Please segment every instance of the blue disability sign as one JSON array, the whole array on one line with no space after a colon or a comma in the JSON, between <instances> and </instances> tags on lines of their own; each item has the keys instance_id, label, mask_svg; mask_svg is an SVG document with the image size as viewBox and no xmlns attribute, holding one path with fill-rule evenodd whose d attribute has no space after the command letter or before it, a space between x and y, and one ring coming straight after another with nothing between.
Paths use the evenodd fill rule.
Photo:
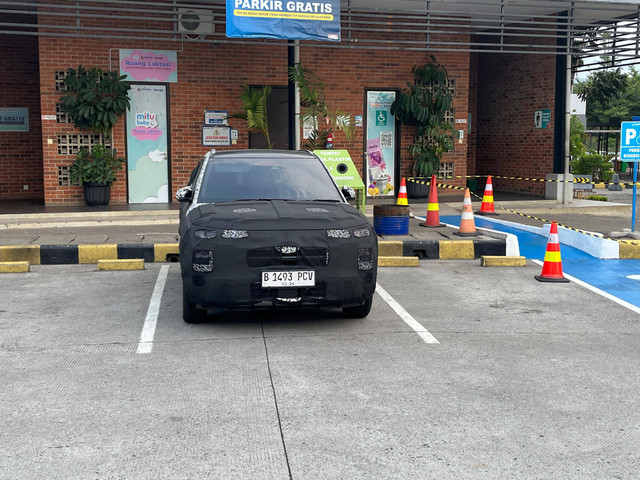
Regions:
<instances>
[{"instance_id":1,"label":"blue disability sign","mask_svg":"<svg viewBox=\"0 0 640 480\"><path fill-rule=\"evenodd\" d=\"M314 0L310 1L292 0L226 0L226 36L234 38L264 38L306 40L340 41L340 0Z\"/></svg>"},{"instance_id":2,"label":"blue disability sign","mask_svg":"<svg viewBox=\"0 0 640 480\"><path fill-rule=\"evenodd\" d=\"M621 127L621 160L628 162L636 162L640 161L640 121L638 122L622 122Z\"/></svg>"},{"instance_id":3,"label":"blue disability sign","mask_svg":"<svg viewBox=\"0 0 640 480\"><path fill-rule=\"evenodd\" d=\"M635 121L633 122L622 122L621 127L621 160L628 162L640 162L640 121ZM637 182L638 164L634 167L633 182L632 222L631 229L635 233L636 202L637 188Z\"/></svg>"}]
</instances>

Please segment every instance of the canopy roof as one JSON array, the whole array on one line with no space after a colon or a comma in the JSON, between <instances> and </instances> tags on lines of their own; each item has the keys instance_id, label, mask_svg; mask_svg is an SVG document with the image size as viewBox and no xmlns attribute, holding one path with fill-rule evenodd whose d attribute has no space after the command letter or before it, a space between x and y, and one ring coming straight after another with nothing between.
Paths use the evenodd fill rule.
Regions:
<instances>
[{"instance_id":1,"label":"canopy roof","mask_svg":"<svg viewBox=\"0 0 640 480\"><path fill-rule=\"evenodd\" d=\"M581 69L590 69L635 64L640 52L639 40L640 4L630 0L607 1L525 0L341 0L341 26L342 40L338 42L301 41L301 45L312 44L319 47L425 51L432 52L478 52L571 55L589 58ZM225 36L225 0L21 0L0 0L0 34L11 34L92 38L124 38L136 40L160 40L224 44L243 43L287 43L288 40L232 39Z\"/></svg>"}]
</instances>

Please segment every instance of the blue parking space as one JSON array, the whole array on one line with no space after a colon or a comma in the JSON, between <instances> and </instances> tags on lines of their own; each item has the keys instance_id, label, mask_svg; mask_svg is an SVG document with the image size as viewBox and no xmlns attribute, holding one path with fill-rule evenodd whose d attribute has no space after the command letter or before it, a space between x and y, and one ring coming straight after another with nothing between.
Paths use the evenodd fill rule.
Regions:
<instances>
[{"instance_id":1,"label":"blue parking space","mask_svg":"<svg viewBox=\"0 0 640 480\"><path fill-rule=\"evenodd\" d=\"M640 308L640 280L635 278L640 278L640 260L602 260L594 257L576 248L562 243L562 236L560 236L563 272L576 278L611 295ZM518 239L520 250L520 254L528 259L544 260L548 239L547 237L492 221L489 217L474 216L476 227L491 229L516 235ZM453 225L459 225L460 216L440 216L441 222Z\"/></svg>"}]
</instances>

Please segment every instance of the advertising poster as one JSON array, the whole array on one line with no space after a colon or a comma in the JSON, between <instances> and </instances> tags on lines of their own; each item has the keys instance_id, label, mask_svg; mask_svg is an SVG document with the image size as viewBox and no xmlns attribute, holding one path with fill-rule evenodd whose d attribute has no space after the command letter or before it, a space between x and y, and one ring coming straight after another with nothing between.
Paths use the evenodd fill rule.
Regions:
<instances>
[{"instance_id":1,"label":"advertising poster","mask_svg":"<svg viewBox=\"0 0 640 480\"><path fill-rule=\"evenodd\" d=\"M308 40L340 41L340 0L309 1L267 0L226 0L226 36L233 38L264 38Z\"/></svg>"},{"instance_id":2,"label":"advertising poster","mask_svg":"<svg viewBox=\"0 0 640 480\"><path fill-rule=\"evenodd\" d=\"M131 106L127 114L127 147L128 191L130 203L165 203L169 202L168 177L169 166L168 161L168 133L166 95L166 85L139 85L133 84L130 92Z\"/></svg>"},{"instance_id":3,"label":"advertising poster","mask_svg":"<svg viewBox=\"0 0 640 480\"><path fill-rule=\"evenodd\" d=\"M120 49L120 74L125 76L127 81L170 83L177 83L177 53L174 51L154 51L135 49Z\"/></svg>"},{"instance_id":4,"label":"advertising poster","mask_svg":"<svg viewBox=\"0 0 640 480\"><path fill-rule=\"evenodd\" d=\"M372 197L385 196L394 196L397 182L395 177L396 149L396 121L390 111L391 106L396 97L396 91L367 91L366 150L367 155L366 176L367 194Z\"/></svg>"}]
</instances>

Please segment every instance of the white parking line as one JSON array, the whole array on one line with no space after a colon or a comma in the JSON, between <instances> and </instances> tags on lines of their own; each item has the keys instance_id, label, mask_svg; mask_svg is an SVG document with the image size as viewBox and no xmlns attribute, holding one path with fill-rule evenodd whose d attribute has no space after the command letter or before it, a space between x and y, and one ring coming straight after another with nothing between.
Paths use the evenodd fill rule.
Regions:
<instances>
[{"instance_id":1,"label":"white parking line","mask_svg":"<svg viewBox=\"0 0 640 480\"><path fill-rule=\"evenodd\" d=\"M160 270L154 289L140 337L136 354L142 354L151 353L153 347L153 343L158 316L163 292L170 266L168 265L163 265Z\"/></svg>"},{"instance_id":2,"label":"white parking line","mask_svg":"<svg viewBox=\"0 0 640 480\"><path fill-rule=\"evenodd\" d=\"M439 341L417 321L377 283L376 285L376 291L383 299L402 319L408 325L422 338L425 343L430 344L439 344Z\"/></svg>"}]
</instances>

